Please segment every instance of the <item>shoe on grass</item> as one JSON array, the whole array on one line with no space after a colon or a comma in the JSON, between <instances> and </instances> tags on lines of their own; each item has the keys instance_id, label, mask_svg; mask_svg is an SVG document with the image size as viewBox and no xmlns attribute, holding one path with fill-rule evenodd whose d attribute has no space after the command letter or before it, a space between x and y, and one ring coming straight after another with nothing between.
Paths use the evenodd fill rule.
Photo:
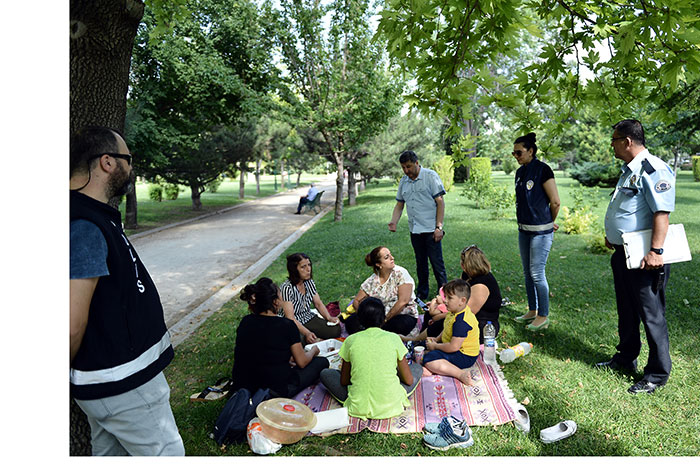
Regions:
<instances>
[{"instance_id":1,"label":"shoe on grass","mask_svg":"<svg viewBox=\"0 0 700 466\"><path fill-rule=\"evenodd\" d=\"M516 411L515 415L516 417L514 421L515 427L519 430L526 434L530 432L530 420L529 415L526 409L523 405L519 404Z\"/></svg>"},{"instance_id":2,"label":"shoe on grass","mask_svg":"<svg viewBox=\"0 0 700 466\"><path fill-rule=\"evenodd\" d=\"M524 323L530 322L534 320L536 317L536 315L535 315L531 317L525 317L527 316L527 312L526 314L519 316L514 317L513 320L517 322Z\"/></svg>"},{"instance_id":3,"label":"shoe on grass","mask_svg":"<svg viewBox=\"0 0 700 466\"><path fill-rule=\"evenodd\" d=\"M540 431L540 440L546 444L553 443L571 436L577 431L577 424L571 420L565 420L553 426Z\"/></svg>"},{"instance_id":4,"label":"shoe on grass","mask_svg":"<svg viewBox=\"0 0 700 466\"><path fill-rule=\"evenodd\" d=\"M435 434L439 433L440 425L445 423L449 426L454 429L455 427L460 425L463 421L458 419L453 416L447 416L442 418L440 422L434 423L425 423L423 430L431 434Z\"/></svg>"},{"instance_id":5,"label":"shoe on grass","mask_svg":"<svg viewBox=\"0 0 700 466\"><path fill-rule=\"evenodd\" d=\"M654 392L657 388L662 387L666 383L656 383L650 382L644 379L643 379L632 385L628 390L628 392L634 394L645 393L650 394Z\"/></svg>"},{"instance_id":6,"label":"shoe on grass","mask_svg":"<svg viewBox=\"0 0 700 466\"><path fill-rule=\"evenodd\" d=\"M453 428L447 418L443 418L439 426L437 433L427 433L423 438L425 445L432 449L444 451L453 448L466 448L472 446L474 442L471 430L464 420Z\"/></svg>"}]
</instances>

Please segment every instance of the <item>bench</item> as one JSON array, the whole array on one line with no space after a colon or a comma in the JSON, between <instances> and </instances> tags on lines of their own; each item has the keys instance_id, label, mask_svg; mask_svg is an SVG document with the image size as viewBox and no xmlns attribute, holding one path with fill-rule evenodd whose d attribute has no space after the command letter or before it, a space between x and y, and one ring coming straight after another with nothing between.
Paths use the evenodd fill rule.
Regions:
<instances>
[{"instance_id":1,"label":"bench","mask_svg":"<svg viewBox=\"0 0 700 466\"><path fill-rule=\"evenodd\" d=\"M320 205L322 194L323 196L324 191L320 191L316 196L312 202L303 205L301 213L304 214L309 211L313 211L315 213L320 213L321 209L321 203Z\"/></svg>"}]
</instances>

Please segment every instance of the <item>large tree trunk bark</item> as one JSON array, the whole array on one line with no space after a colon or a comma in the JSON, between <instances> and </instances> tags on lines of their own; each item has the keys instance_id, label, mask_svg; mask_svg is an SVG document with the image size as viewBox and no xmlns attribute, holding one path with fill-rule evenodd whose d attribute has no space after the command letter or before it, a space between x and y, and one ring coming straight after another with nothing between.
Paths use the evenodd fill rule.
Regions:
<instances>
[{"instance_id":1,"label":"large tree trunk bark","mask_svg":"<svg viewBox=\"0 0 700 466\"><path fill-rule=\"evenodd\" d=\"M239 187L239 199L244 199L245 197L245 178L247 174L247 167L245 164L241 164L240 172Z\"/></svg>"},{"instance_id":2,"label":"large tree trunk bark","mask_svg":"<svg viewBox=\"0 0 700 466\"><path fill-rule=\"evenodd\" d=\"M256 162L255 178L256 182L256 195L259 196L260 194L260 175L261 163L260 159L257 159Z\"/></svg>"},{"instance_id":3,"label":"large tree trunk bark","mask_svg":"<svg viewBox=\"0 0 700 466\"><path fill-rule=\"evenodd\" d=\"M344 159L342 153L337 153L335 157L337 169L336 192L336 196L334 217L334 221L338 222L342 221L343 201L344 173Z\"/></svg>"},{"instance_id":4,"label":"large tree trunk bark","mask_svg":"<svg viewBox=\"0 0 700 466\"><path fill-rule=\"evenodd\" d=\"M204 191L199 183L195 182L191 182L190 184L192 204L192 209L196 211L201 210L202 206L201 199L201 193Z\"/></svg>"},{"instance_id":5,"label":"large tree trunk bark","mask_svg":"<svg viewBox=\"0 0 700 466\"><path fill-rule=\"evenodd\" d=\"M126 229L135 229L138 227L137 218L137 209L136 186L136 175L132 170L131 177L131 188L126 195L126 210L124 223Z\"/></svg>"},{"instance_id":6,"label":"large tree trunk bark","mask_svg":"<svg viewBox=\"0 0 700 466\"><path fill-rule=\"evenodd\" d=\"M283 159L281 159L280 162L280 166L281 186L281 191L285 191L286 190L285 183L285 164Z\"/></svg>"},{"instance_id":7,"label":"large tree trunk bark","mask_svg":"<svg viewBox=\"0 0 700 466\"><path fill-rule=\"evenodd\" d=\"M357 189L357 181L355 176L355 172L350 168L348 168L348 202L349 206L356 205Z\"/></svg>"},{"instance_id":8,"label":"large tree trunk bark","mask_svg":"<svg viewBox=\"0 0 700 466\"><path fill-rule=\"evenodd\" d=\"M137 0L70 0L70 134L87 125L98 125L110 127L123 131L126 111L126 98L132 49L137 29L144 12L144 2ZM86 417L75 403L70 402L70 456L91 455L89 428Z\"/></svg>"}]
</instances>

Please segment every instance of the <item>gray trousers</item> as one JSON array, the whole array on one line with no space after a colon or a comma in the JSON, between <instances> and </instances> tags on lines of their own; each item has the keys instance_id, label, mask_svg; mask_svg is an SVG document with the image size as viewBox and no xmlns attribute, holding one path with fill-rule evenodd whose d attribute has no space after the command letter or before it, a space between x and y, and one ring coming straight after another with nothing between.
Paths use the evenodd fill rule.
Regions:
<instances>
[{"instance_id":1,"label":"gray trousers","mask_svg":"<svg viewBox=\"0 0 700 466\"><path fill-rule=\"evenodd\" d=\"M185 452L183 442L178 431L169 401L170 389L162 372L146 383L124 394L93 400L75 400L87 416L91 429L92 451L94 456L184 456Z\"/></svg>"},{"instance_id":2,"label":"gray trousers","mask_svg":"<svg viewBox=\"0 0 700 466\"><path fill-rule=\"evenodd\" d=\"M335 369L324 369L320 375L320 380L332 396L337 400L341 402L345 401L348 396L348 391L347 386L343 386L340 382L340 371ZM400 384L406 391L408 395L412 394L421 379L423 371L423 368L420 364L414 363L409 365L409 367L413 376L413 384L409 386L403 383Z\"/></svg>"}]
</instances>

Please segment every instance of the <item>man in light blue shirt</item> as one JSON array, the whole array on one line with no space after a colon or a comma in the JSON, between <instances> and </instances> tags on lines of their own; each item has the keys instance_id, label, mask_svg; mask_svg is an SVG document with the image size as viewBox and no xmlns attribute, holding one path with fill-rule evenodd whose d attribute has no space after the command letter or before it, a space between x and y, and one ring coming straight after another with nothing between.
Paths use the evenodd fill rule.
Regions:
<instances>
[{"instance_id":1,"label":"man in light blue shirt","mask_svg":"<svg viewBox=\"0 0 700 466\"><path fill-rule=\"evenodd\" d=\"M417 297L424 301L429 300L429 275L428 260L432 266L438 289L447 282L446 273L442 252L441 241L444 235L443 226L445 204L443 197L445 193L444 187L438 174L434 171L420 166L416 154L412 151L404 151L401 155L399 160L405 175L401 178L397 192L396 205L393 211L392 218L388 226L390 231L395 232L405 204L406 205L412 245L416 256L416 269L418 281L416 292Z\"/></svg>"},{"instance_id":2,"label":"man in light blue shirt","mask_svg":"<svg viewBox=\"0 0 700 466\"><path fill-rule=\"evenodd\" d=\"M608 361L597 363L598 367L635 372L641 348L640 321L644 324L649 348L649 355L643 378L628 389L629 393L651 393L667 382L671 369L668 332L665 316L665 289L669 274L669 264L664 264L663 247L669 224L669 215L675 205L675 175L669 166L657 157L651 155L645 147L644 129L638 120L623 120L614 126L611 142L616 157L625 162L621 175L611 199L605 217L605 241L608 248L615 250L611 260L617 304L619 343L616 354ZM638 269L627 269L622 233L651 229L651 248L643 259Z\"/></svg>"},{"instance_id":3,"label":"man in light blue shirt","mask_svg":"<svg viewBox=\"0 0 700 466\"><path fill-rule=\"evenodd\" d=\"M309 204L313 202L318 193L318 189L317 189L312 182L306 196L301 196L300 199L297 210L294 214L301 214L301 209L305 204Z\"/></svg>"}]
</instances>

